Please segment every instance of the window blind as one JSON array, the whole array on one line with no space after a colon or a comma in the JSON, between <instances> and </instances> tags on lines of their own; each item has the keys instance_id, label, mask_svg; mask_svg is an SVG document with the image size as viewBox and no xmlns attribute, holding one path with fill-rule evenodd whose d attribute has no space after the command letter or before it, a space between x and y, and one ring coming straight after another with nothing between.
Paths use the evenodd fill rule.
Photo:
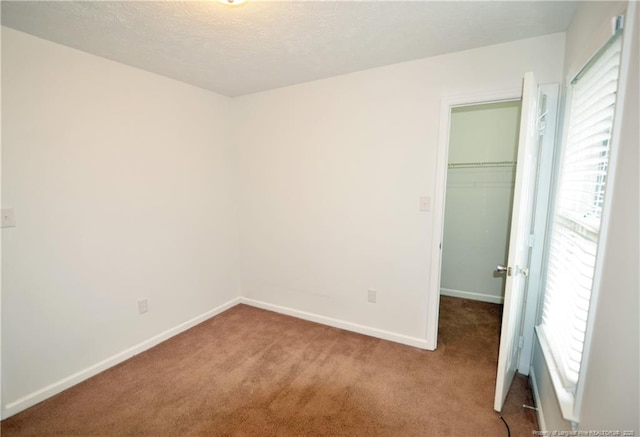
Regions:
<instances>
[{"instance_id":1,"label":"window blind","mask_svg":"<svg viewBox=\"0 0 640 437\"><path fill-rule=\"evenodd\" d=\"M559 172L559 179L552 221L540 329L550 351L564 388L573 393L578 380L585 338L600 230L609 157L609 150L618 82L621 45L621 37L619 32L596 55L571 83L571 102L569 112L568 131Z\"/></svg>"}]
</instances>

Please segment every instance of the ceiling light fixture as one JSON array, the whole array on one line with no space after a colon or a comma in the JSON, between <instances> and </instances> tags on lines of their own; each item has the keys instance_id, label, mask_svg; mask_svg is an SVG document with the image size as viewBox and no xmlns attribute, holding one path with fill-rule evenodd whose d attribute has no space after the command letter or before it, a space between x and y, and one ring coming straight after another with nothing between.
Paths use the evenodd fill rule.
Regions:
<instances>
[{"instance_id":1,"label":"ceiling light fixture","mask_svg":"<svg viewBox=\"0 0 640 437\"><path fill-rule=\"evenodd\" d=\"M234 7L239 6L247 2L249 0L218 0L218 1L226 6Z\"/></svg>"}]
</instances>

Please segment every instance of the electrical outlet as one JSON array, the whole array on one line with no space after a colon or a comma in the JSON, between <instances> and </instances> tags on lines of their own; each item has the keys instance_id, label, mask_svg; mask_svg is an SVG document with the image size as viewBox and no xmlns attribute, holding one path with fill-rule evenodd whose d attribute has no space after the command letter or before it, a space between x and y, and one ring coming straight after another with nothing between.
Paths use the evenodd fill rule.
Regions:
<instances>
[{"instance_id":1,"label":"electrical outlet","mask_svg":"<svg viewBox=\"0 0 640 437\"><path fill-rule=\"evenodd\" d=\"M143 314L148 312L148 299L138 300L138 310L139 314Z\"/></svg>"},{"instance_id":2,"label":"electrical outlet","mask_svg":"<svg viewBox=\"0 0 640 437\"><path fill-rule=\"evenodd\" d=\"M12 208L2 208L1 211L1 227L4 228L10 227L14 227L16 226L14 209Z\"/></svg>"},{"instance_id":3,"label":"electrical outlet","mask_svg":"<svg viewBox=\"0 0 640 437\"><path fill-rule=\"evenodd\" d=\"M421 196L419 200L419 211L425 212L431 210L431 198L427 196Z\"/></svg>"},{"instance_id":4,"label":"electrical outlet","mask_svg":"<svg viewBox=\"0 0 640 437\"><path fill-rule=\"evenodd\" d=\"M376 294L377 294L376 290L372 289L368 289L368 302L371 303L376 303Z\"/></svg>"}]
</instances>

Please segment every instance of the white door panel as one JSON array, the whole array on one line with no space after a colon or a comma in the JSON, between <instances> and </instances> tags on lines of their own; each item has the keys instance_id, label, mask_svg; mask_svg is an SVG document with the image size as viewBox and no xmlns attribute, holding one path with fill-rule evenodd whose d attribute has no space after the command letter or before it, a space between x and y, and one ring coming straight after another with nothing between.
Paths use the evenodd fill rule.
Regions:
<instances>
[{"instance_id":1,"label":"white door panel","mask_svg":"<svg viewBox=\"0 0 640 437\"><path fill-rule=\"evenodd\" d=\"M529 237L531 229L539 144L539 136L537 127L538 111L538 86L532 73L527 73L524 78L522 98L522 106L513 207L506 273L505 291L494 406L495 411L501 411L506 397L517 369L523 304L529 264Z\"/></svg>"}]
</instances>

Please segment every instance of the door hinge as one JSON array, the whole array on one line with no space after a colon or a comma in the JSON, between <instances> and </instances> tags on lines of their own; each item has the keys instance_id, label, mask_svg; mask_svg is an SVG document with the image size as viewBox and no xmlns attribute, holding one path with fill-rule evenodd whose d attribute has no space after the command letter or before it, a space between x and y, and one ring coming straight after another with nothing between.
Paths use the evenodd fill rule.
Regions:
<instances>
[{"instance_id":1,"label":"door hinge","mask_svg":"<svg viewBox=\"0 0 640 437\"><path fill-rule=\"evenodd\" d=\"M523 347L524 343L524 337L522 336L520 336L518 342L518 348L521 349Z\"/></svg>"},{"instance_id":2,"label":"door hinge","mask_svg":"<svg viewBox=\"0 0 640 437\"><path fill-rule=\"evenodd\" d=\"M530 248L533 248L535 244L535 236L534 234L530 234L529 238L528 245Z\"/></svg>"},{"instance_id":3,"label":"door hinge","mask_svg":"<svg viewBox=\"0 0 640 437\"><path fill-rule=\"evenodd\" d=\"M547 95L542 93L540 104L541 113L537 116L537 124L536 126L539 136L544 136L546 132L546 117L548 113L547 106Z\"/></svg>"},{"instance_id":4,"label":"door hinge","mask_svg":"<svg viewBox=\"0 0 640 437\"><path fill-rule=\"evenodd\" d=\"M538 135L540 136L544 136L546 132L546 122L544 118L538 121L537 126Z\"/></svg>"}]
</instances>

